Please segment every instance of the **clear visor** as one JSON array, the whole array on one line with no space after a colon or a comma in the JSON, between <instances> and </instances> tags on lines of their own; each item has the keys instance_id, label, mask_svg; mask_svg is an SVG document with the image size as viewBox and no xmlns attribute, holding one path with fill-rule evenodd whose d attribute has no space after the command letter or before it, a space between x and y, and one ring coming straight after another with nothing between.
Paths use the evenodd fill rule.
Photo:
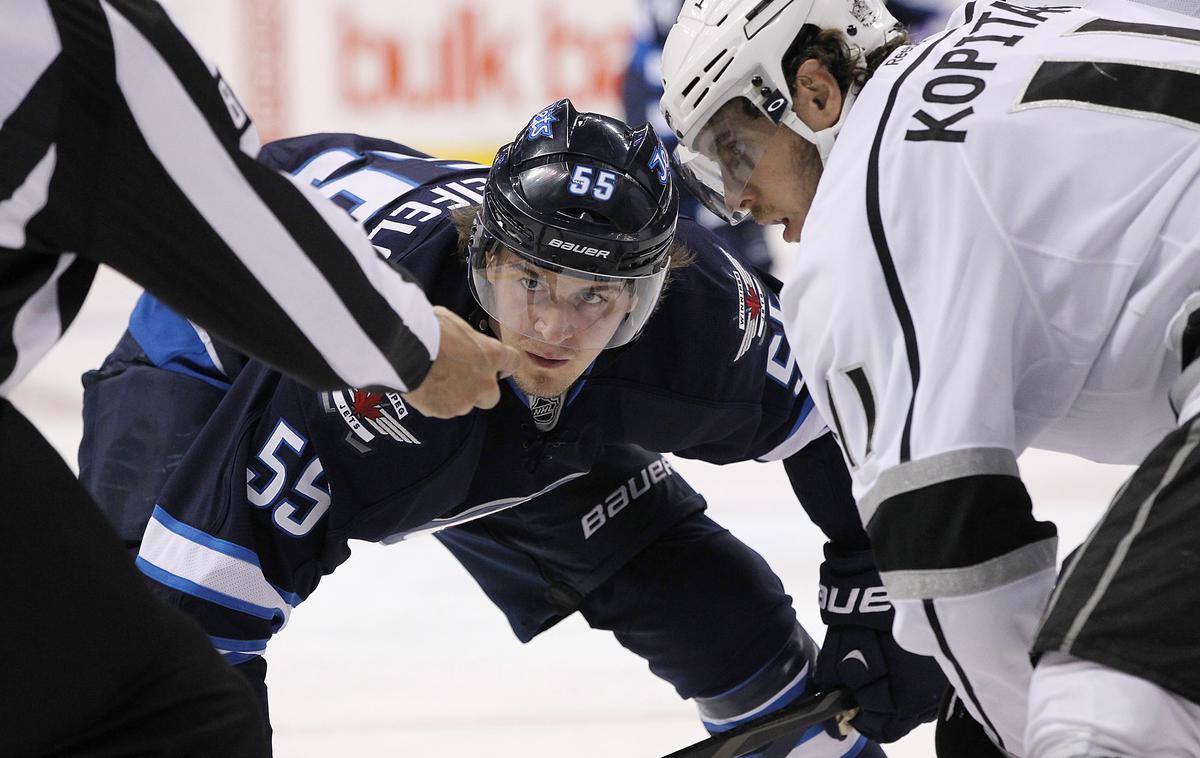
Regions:
<instances>
[{"instance_id":1,"label":"clear visor","mask_svg":"<svg viewBox=\"0 0 1200 758\"><path fill-rule=\"evenodd\" d=\"M498 242L470 250L470 275L476 298L483 309L505 329L547 344L572 349L602 349L626 344L638 335L655 308L668 272L668 267L648 276L622 277L595 274L569 269L554 271L529 261Z\"/></svg>"},{"instance_id":2,"label":"clear visor","mask_svg":"<svg viewBox=\"0 0 1200 758\"><path fill-rule=\"evenodd\" d=\"M678 175L691 192L709 210L728 223L737 224L749 217L753 199L747 190L756 169L772 140L777 137L782 126L774 122L742 96L726 102L699 131L691 150L681 144L677 146L672 160Z\"/></svg>"}]
</instances>

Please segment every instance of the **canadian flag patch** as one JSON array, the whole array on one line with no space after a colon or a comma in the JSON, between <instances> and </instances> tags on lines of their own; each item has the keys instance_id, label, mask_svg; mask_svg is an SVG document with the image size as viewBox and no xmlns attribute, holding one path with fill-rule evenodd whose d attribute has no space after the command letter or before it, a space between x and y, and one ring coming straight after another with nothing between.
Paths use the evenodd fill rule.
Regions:
<instances>
[{"instance_id":1,"label":"canadian flag patch","mask_svg":"<svg viewBox=\"0 0 1200 758\"><path fill-rule=\"evenodd\" d=\"M345 441L360 452L369 452L375 440L382 438L405 444L422 444L401 422L409 413L399 393L391 392L384 393L355 389L347 389L323 393L322 399L326 412L337 413L350 430Z\"/></svg>"},{"instance_id":2,"label":"canadian flag patch","mask_svg":"<svg viewBox=\"0 0 1200 758\"><path fill-rule=\"evenodd\" d=\"M732 266L730 273L737 286L738 298L737 325L742 332L742 339L733 362L741 358L755 342L764 336L769 308L762 285L750 272L729 253L725 253Z\"/></svg>"}]
</instances>

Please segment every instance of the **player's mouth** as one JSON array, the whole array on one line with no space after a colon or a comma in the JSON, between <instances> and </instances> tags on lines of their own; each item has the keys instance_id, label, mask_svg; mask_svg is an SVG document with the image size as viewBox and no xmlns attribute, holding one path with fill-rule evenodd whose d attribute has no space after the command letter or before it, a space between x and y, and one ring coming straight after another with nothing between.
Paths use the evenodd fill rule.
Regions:
<instances>
[{"instance_id":1,"label":"player's mouth","mask_svg":"<svg viewBox=\"0 0 1200 758\"><path fill-rule=\"evenodd\" d=\"M550 369L560 367L568 363L569 358L562 358L545 356L526 350L525 354L530 361L538 367Z\"/></svg>"},{"instance_id":2,"label":"player's mouth","mask_svg":"<svg viewBox=\"0 0 1200 758\"><path fill-rule=\"evenodd\" d=\"M781 219L780 223L784 226L783 235L783 239L787 242L794 243L799 241L802 229L802 223L794 223L791 218L786 216Z\"/></svg>"},{"instance_id":3,"label":"player's mouth","mask_svg":"<svg viewBox=\"0 0 1200 758\"><path fill-rule=\"evenodd\" d=\"M788 216L769 216L764 213L754 213L752 210L752 214L758 224L764 226L771 226L780 225L784 227L782 236L786 242L793 243L798 241L802 227L802 223L794 223L792 218Z\"/></svg>"}]
</instances>

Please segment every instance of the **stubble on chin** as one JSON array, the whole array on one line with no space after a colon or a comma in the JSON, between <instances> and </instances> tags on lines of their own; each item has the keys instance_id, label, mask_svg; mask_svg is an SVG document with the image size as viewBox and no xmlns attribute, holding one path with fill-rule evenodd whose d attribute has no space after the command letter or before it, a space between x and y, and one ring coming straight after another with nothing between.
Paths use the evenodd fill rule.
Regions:
<instances>
[{"instance_id":1,"label":"stubble on chin","mask_svg":"<svg viewBox=\"0 0 1200 758\"><path fill-rule=\"evenodd\" d=\"M570 385L557 378L549 376L544 372L533 372L532 376L520 370L511 377L524 394L542 397L555 397L564 393Z\"/></svg>"}]
</instances>

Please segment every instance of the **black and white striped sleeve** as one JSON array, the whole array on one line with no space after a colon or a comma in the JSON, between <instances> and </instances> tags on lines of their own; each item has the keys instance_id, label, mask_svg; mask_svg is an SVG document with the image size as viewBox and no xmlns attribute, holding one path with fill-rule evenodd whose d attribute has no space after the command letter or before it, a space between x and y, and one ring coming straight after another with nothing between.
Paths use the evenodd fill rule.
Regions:
<instances>
[{"instance_id":1,"label":"black and white striped sleeve","mask_svg":"<svg viewBox=\"0 0 1200 758\"><path fill-rule=\"evenodd\" d=\"M438 348L440 327L422 290L406 273L380 258L355 222L315 192L254 161L259 145L252 124L224 79L195 50L158 4L149 0L0 0L1 37L0 72L0 155L11 167L0 170L0 246L15 253L69 254L114 266L189 318L230 343L314 387L352 386L409 389L421 383ZM0 335L5 352L20 355L16 331ZM69 304L59 303L58 332L69 322Z\"/></svg>"}]
</instances>

